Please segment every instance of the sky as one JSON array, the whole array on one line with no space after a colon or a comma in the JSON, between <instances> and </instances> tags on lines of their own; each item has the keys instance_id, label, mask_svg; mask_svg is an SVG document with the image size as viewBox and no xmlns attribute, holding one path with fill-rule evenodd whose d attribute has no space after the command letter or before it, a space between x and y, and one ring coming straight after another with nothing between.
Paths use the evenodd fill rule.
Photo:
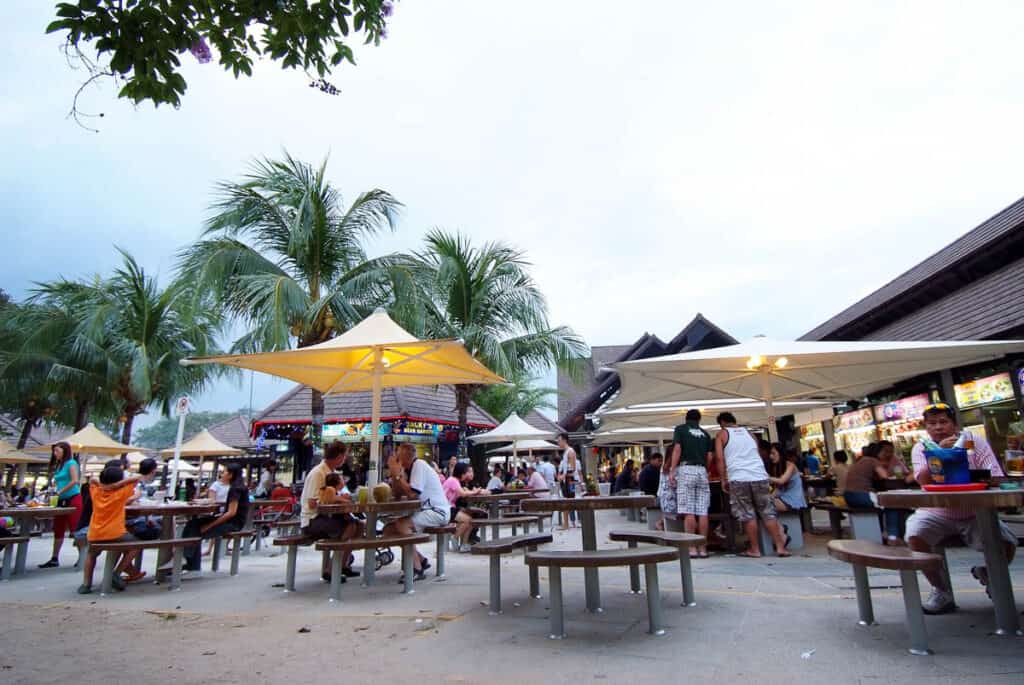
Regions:
<instances>
[{"instance_id":1,"label":"sky","mask_svg":"<svg viewBox=\"0 0 1024 685\"><path fill-rule=\"evenodd\" d=\"M108 271L117 263L116 244L165 279L173 273L176 252L198 237L217 180L239 179L252 159L288 152L312 163L329 156L329 177L348 199L370 188L386 188L406 205L398 231L369 243L371 255L418 248L425 231L437 226L465 232L476 241L503 241L523 249L548 300L552 323L570 325L592 345L628 344L647 331L669 339L699 311L740 340L758 334L794 339L906 270L1023 195L1024 52L1020 48L1024 4L1017 2L604 2L596 0L503 3L448 0L398 3L385 42L356 48L357 67L345 66L330 79L342 92L333 98L309 87L305 75L260 62L253 78L237 80L216 66L181 57L189 87L179 110L118 101L110 84L86 90L81 109L105 114L91 134L66 117L83 72L68 69L57 36L43 35L53 4L36 0L8 0L0 5L5 40L0 45L0 145L0 222L5 252L0 287L22 298L36 281ZM196 409L229 410L249 404L248 382L224 385L196 400ZM266 406L291 384L257 376L253 386L254 405Z\"/></svg>"}]
</instances>

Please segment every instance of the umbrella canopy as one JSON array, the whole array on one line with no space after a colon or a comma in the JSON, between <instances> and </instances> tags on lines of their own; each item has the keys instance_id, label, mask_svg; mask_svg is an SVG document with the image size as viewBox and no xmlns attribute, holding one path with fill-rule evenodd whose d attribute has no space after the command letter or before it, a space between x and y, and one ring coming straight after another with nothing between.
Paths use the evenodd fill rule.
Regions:
<instances>
[{"instance_id":1,"label":"umbrella canopy","mask_svg":"<svg viewBox=\"0 0 1024 685\"><path fill-rule=\"evenodd\" d=\"M595 432L591 435L594 445L621 445L644 444L657 444L671 441L674 433L673 429L656 427L632 427L613 430L603 430Z\"/></svg>"},{"instance_id":2,"label":"umbrella canopy","mask_svg":"<svg viewBox=\"0 0 1024 685\"><path fill-rule=\"evenodd\" d=\"M244 454L243 450L237 449L224 444L211 434L206 428L181 445L180 457L236 456ZM165 458L174 457L175 447L170 447L160 451L160 455Z\"/></svg>"},{"instance_id":3,"label":"umbrella canopy","mask_svg":"<svg viewBox=\"0 0 1024 685\"><path fill-rule=\"evenodd\" d=\"M112 439L96 428L94 424L89 423L86 427L61 440L43 446L31 448L31 451L50 451L54 443L61 442L66 442L71 445L73 452L97 455L117 455L135 451L139 448L122 444Z\"/></svg>"},{"instance_id":4,"label":"umbrella canopy","mask_svg":"<svg viewBox=\"0 0 1024 685\"><path fill-rule=\"evenodd\" d=\"M511 445L499 447L488 451L487 454L512 454L517 452L546 451L554 451L558 450L558 446L546 440L534 440L517 440Z\"/></svg>"},{"instance_id":5,"label":"umbrella canopy","mask_svg":"<svg viewBox=\"0 0 1024 685\"><path fill-rule=\"evenodd\" d=\"M0 464L30 464L47 465L50 461L46 457L31 455L17 449L5 441L0 440Z\"/></svg>"},{"instance_id":6,"label":"umbrella canopy","mask_svg":"<svg viewBox=\"0 0 1024 685\"><path fill-rule=\"evenodd\" d=\"M729 400L712 400L701 403L660 403L611 409L599 413L600 429L604 431L635 427L653 427L672 428L685 422L685 414L692 409L696 409L702 413L702 424L714 426L715 417L721 412L727 411L733 414L740 425L767 425L769 420L768 406L765 402L749 399L745 401ZM822 408L832 415L831 403L815 401L780 401L773 404L774 411L778 414L789 414Z\"/></svg>"},{"instance_id":7,"label":"umbrella canopy","mask_svg":"<svg viewBox=\"0 0 1024 685\"><path fill-rule=\"evenodd\" d=\"M473 443L486 444L502 442L512 442L524 440L547 440L555 437L554 432L537 429L529 424L515 413L512 414L491 431L475 435L469 438Z\"/></svg>"},{"instance_id":8,"label":"umbrella canopy","mask_svg":"<svg viewBox=\"0 0 1024 685\"><path fill-rule=\"evenodd\" d=\"M761 337L736 345L613 364L621 379L621 393L612 406L617 407L662 401L693 402L731 398L752 398L768 403L768 416L774 416L773 403L778 401L808 399L842 401L861 398L901 380L926 373L996 359L1008 354L1024 351L1024 341L852 341L848 342L780 341ZM777 438L774 421L769 421L769 431L773 440Z\"/></svg>"},{"instance_id":9,"label":"umbrella canopy","mask_svg":"<svg viewBox=\"0 0 1024 685\"><path fill-rule=\"evenodd\" d=\"M376 482L379 465L379 440L380 396L382 388L413 385L493 384L506 382L470 355L460 340L419 340L395 323L384 310L378 309L375 313L338 337L320 344L284 351L243 355L223 355L182 360L182 364L221 363L290 379L317 389L326 394L372 390L372 432L369 485Z\"/></svg>"}]
</instances>

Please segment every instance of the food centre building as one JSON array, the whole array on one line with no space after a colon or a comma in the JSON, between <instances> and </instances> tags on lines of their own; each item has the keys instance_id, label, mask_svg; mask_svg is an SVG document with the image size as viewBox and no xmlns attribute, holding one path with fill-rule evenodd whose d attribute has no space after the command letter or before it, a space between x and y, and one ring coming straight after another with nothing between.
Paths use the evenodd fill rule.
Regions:
<instances>
[{"instance_id":1,"label":"food centre building","mask_svg":"<svg viewBox=\"0 0 1024 685\"><path fill-rule=\"evenodd\" d=\"M1024 197L904 273L802 336L801 340L991 340L1024 338ZM1024 356L1010 356L980 365L956 368L913 378L867 398L867 403L841 411L829 422L812 421L796 426L803 449L817 448L825 455L834 438L834 449L858 450L870 440L890 439L905 456L922 431L920 416L924 405L940 400L954 407L962 427L984 435L1002 461L1007 450L1019 450L1024 439L1021 386L1024 381Z\"/></svg>"}]
</instances>

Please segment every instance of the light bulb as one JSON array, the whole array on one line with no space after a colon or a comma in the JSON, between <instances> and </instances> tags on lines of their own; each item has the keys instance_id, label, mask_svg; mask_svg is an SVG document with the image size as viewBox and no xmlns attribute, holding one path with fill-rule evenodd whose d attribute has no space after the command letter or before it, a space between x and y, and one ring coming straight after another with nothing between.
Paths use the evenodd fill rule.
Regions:
<instances>
[{"instance_id":1,"label":"light bulb","mask_svg":"<svg viewBox=\"0 0 1024 685\"><path fill-rule=\"evenodd\" d=\"M774 364L776 368L781 369L786 367L788 363L788 359L785 357L781 357L776 360Z\"/></svg>"},{"instance_id":2,"label":"light bulb","mask_svg":"<svg viewBox=\"0 0 1024 685\"><path fill-rule=\"evenodd\" d=\"M748 369L756 369L763 365L763 358L759 355L752 355L748 360L746 365Z\"/></svg>"}]
</instances>

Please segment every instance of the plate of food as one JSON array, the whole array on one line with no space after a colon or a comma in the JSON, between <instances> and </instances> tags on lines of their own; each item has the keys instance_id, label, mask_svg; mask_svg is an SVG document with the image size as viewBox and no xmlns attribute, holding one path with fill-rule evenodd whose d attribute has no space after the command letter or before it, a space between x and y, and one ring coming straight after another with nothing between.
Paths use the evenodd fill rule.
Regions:
<instances>
[{"instance_id":1,"label":"plate of food","mask_svg":"<svg viewBox=\"0 0 1024 685\"><path fill-rule=\"evenodd\" d=\"M922 484L922 489L931 492L961 492L980 491L988 488L987 483L977 483L947 484Z\"/></svg>"}]
</instances>

